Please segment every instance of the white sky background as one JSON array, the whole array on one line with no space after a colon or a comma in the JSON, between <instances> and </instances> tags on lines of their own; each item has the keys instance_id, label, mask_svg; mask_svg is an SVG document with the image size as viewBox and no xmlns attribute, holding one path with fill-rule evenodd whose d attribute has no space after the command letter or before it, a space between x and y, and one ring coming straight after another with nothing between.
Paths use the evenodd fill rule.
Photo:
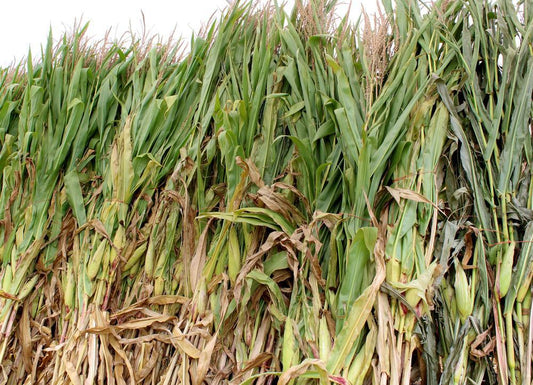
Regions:
<instances>
[{"instance_id":1,"label":"white sky background","mask_svg":"<svg viewBox=\"0 0 533 385\"><path fill-rule=\"evenodd\" d=\"M31 47L33 59L40 56L41 45L45 45L50 27L56 40L63 32L72 30L75 20L89 23L88 35L99 41L111 29L111 38L118 37L130 30L141 35L144 14L146 28L150 34L159 34L164 38L169 36L175 28L175 37L181 36L188 41L193 31L197 31L206 24L213 13L219 14L229 3L224 0L81 0L3 0L0 18L0 67L5 67L16 62L27 56L28 48ZM370 14L376 10L376 0L352 0L350 16L354 20L358 18L361 12L361 4ZM343 15L347 12L349 0L340 0L339 14ZM287 0L287 10L292 9L293 0ZM281 4L284 0L278 0Z\"/></svg>"}]
</instances>

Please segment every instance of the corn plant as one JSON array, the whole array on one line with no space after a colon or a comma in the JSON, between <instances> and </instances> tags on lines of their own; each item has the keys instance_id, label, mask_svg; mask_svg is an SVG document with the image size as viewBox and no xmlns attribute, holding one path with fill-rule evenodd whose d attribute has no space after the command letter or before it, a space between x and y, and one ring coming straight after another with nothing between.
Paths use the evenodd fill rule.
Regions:
<instances>
[{"instance_id":1,"label":"corn plant","mask_svg":"<svg viewBox=\"0 0 533 385\"><path fill-rule=\"evenodd\" d=\"M2 383L285 384L482 384L530 384L532 363L533 194L532 173L533 20L531 2L443 0L429 5L413 0L383 1L377 15L362 14L356 23L336 13L335 1L297 1L291 13L277 5L256 6L252 1L232 4L204 32L192 37L186 52L179 43L148 39L96 43L86 38L87 25L56 41L51 33L39 56L31 54L16 67L0 69L0 378Z\"/></svg>"}]
</instances>

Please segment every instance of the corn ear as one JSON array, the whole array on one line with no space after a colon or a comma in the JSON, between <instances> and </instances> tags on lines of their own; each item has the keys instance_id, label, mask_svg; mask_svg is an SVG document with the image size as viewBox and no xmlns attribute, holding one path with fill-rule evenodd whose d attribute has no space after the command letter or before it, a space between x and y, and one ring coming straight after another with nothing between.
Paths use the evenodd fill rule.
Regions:
<instances>
[{"instance_id":1,"label":"corn ear","mask_svg":"<svg viewBox=\"0 0 533 385\"><path fill-rule=\"evenodd\" d=\"M387 282L399 282L401 273L401 269L400 262L394 257L392 257L387 261L386 266Z\"/></svg>"},{"instance_id":2,"label":"corn ear","mask_svg":"<svg viewBox=\"0 0 533 385\"><path fill-rule=\"evenodd\" d=\"M122 250L124 248L126 241L126 237L125 230L124 226L120 225L119 225L115 234L113 241L114 245L118 250ZM113 262L113 260L110 261Z\"/></svg>"},{"instance_id":3,"label":"corn ear","mask_svg":"<svg viewBox=\"0 0 533 385\"><path fill-rule=\"evenodd\" d=\"M144 270L148 277L153 277L154 267L155 252L154 245L154 239L149 239L148 243L145 261Z\"/></svg>"},{"instance_id":4,"label":"corn ear","mask_svg":"<svg viewBox=\"0 0 533 385\"><path fill-rule=\"evenodd\" d=\"M18 300L22 300L28 296L35 286L39 279L39 275L35 275L35 276L25 283L21 289L18 295Z\"/></svg>"},{"instance_id":5,"label":"corn ear","mask_svg":"<svg viewBox=\"0 0 533 385\"><path fill-rule=\"evenodd\" d=\"M164 291L165 287L165 280L164 278L160 276L161 277L156 277L154 287L154 295L162 295Z\"/></svg>"},{"instance_id":6,"label":"corn ear","mask_svg":"<svg viewBox=\"0 0 533 385\"><path fill-rule=\"evenodd\" d=\"M147 249L147 242L143 242L140 246L137 247L131 256L126 263L124 267L124 271L128 271L129 270L135 265L137 265L142 256L144 255Z\"/></svg>"},{"instance_id":7,"label":"corn ear","mask_svg":"<svg viewBox=\"0 0 533 385\"><path fill-rule=\"evenodd\" d=\"M89 262L87 266L87 274L89 279L93 280L96 276L100 270L102 263L103 258L106 251L107 241L103 239L99 244Z\"/></svg>"},{"instance_id":8,"label":"corn ear","mask_svg":"<svg viewBox=\"0 0 533 385\"><path fill-rule=\"evenodd\" d=\"M514 254L515 246L515 242L511 242L511 244L507 248L503 256L501 264L499 279L499 288L500 298L503 298L507 293L511 284Z\"/></svg>"},{"instance_id":9,"label":"corn ear","mask_svg":"<svg viewBox=\"0 0 533 385\"><path fill-rule=\"evenodd\" d=\"M70 262L67 267L67 273L66 282L64 288L64 302L67 307L72 310L75 306L75 279L73 270L73 266Z\"/></svg>"},{"instance_id":10,"label":"corn ear","mask_svg":"<svg viewBox=\"0 0 533 385\"><path fill-rule=\"evenodd\" d=\"M287 370L294 364L294 360L296 344L294 333L294 321L289 317L287 317L285 323L281 356L281 361L283 370Z\"/></svg>"},{"instance_id":11,"label":"corn ear","mask_svg":"<svg viewBox=\"0 0 533 385\"><path fill-rule=\"evenodd\" d=\"M456 272L455 277L455 284L454 288L455 292L455 298L458 312L463 323L469 315L470 316L472 311L473 305L471 299L470 290L470 286L465 272L460 262L456 258L455 263L455 268Z\"/></svg>"},{"instance_id":12,"label":"corn ear","mask_svg":"<svg viewBox=\"0 0 533 385\"><path fill-rule=\"evenodd\" d=\"M229 231L228 254L228 274L231 281L234 282L237 276L241 269L241 258L240 245L235 227L236 226L231 226Z\"/></svg>"},{"instance_id":13,"label":"corn ear","mask_svg":"<svg viewBox=\"0 0 533 385\"><path fill-rule=\"evenodd\" d=\"M11 264L7 264L5 267L2 282L2 287L4 291L10 291L13 280L13 270L12 272Z\"/></svg>"},{"instance_id":14,"label":"corn ear","mask_svg":"<svg viewBox=\"0 0 533 385\"><path fill-rule=\"evenodd\" d=\"M354 358L348 369L347 378L350 383L356 385L361 385L364 383L366 375L370 367L376 346L378 337L378 329L374 322L369 322L370 327L370 331L363 346Z\"/></svg>"},{"instance_id":15,"label":"corn ear","mask_svg":"<svg viewBox=\"0 0 533 385\"><path fill-rule=\"evenodd\" d=\"M319 351L320 357L323 361L327 362L329 357L329 353L331 350L331 338L327 323L326 317L322 317L319 321Z\"/></svg>"}]
</instances>

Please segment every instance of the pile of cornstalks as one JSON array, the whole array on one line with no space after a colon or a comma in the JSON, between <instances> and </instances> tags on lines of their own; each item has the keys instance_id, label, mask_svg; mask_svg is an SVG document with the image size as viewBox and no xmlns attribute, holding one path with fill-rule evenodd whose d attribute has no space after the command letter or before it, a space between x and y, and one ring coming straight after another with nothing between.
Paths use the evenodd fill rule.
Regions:
<instances>
[{"instance_id":1,"label":"pile of cornstalks","mask_svg":"<svg viewBox=\"0 0 533 385\"><path fill-rule=\"evenodd\" d=\"M413 0L385 1L377 17L364 16L356 26L335 17L334 2L316 0L297 5L290 16L277 6L258 8L244 2L231 7L205 33L192 39L186 55L176 46L141 39L130 44L88 43L84 27L55 45L51 36L39 59L0 72L0 383L5 384L329 384L532 384L533 185L532 181L533 3L446 0L428 6Z\"/></svg>"}]
</instances>

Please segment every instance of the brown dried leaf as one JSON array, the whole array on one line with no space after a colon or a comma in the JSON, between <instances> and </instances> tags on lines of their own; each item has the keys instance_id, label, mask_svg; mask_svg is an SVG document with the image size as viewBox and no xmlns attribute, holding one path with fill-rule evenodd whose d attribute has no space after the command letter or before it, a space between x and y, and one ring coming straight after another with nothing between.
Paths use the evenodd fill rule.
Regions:
<instances>
[{"instance_id":1,"label":"brown dried leaf","mask_svg":"<svg viewBox=\"0 0 533 385\"><path fill-rule=\"evenodd\" d=\"M316 359L307 359L298 365L291 367L280 376L278 381L278 385L284 385L288 384L291 380L296 378L301 375L307 373L310 369L314 369L319 371L322 375L327 377L327 372L325 364L322 360Z\"/></svg>"},{"instance_id":2,"label":"brown dried leaf","mask_svg":"<svg viewBox=\"0 0 533 385\"><path fill-rule=\"evenodd\" d=\"M495 338L497 357L498 364L499 370L499 375L501 383L505 384L509 383L508 380L508 370L506 350L503 336L501 332L503 330L501 325L499 321L497 304L494 296L493 299L493 311L495 323L495 332L496 338Z\"/></svg>"},{"instance_id":3,"label":"brown dried leaf","mask_svg":"<svg viewBox=\"0 0 533 385\"><path fill-rule=\"evenodd\" d=\"M421 203L426 203L431 205L438 210L438 206L437 206L431 201L421 194L414 191L408 189L398 188L393 188L388 186L384 186L399 205L401 200L401 199L405 199Z\"/></svg>"},{"instance_id":4,"label":"brown dried leaf","mask_svg":"<svg viewBox=\"0 0 533 385\"><path fill-rule=\"evenodd\" d=\"M4 227L4 244L6 244L13 229L12 221L11 216L11 207L20 193L19 190L21 182L21 177L19 171L14 171L15 180L15 184L13 187L12 192L5 207L4 214L4 219L5 220L1 221Z\"/></svg>"},{"instance_id":5,"label":"brown dried leaf","mask_svg":"<svg viewBox=\"0 0 533 385\"><path fill-rule=\"evenodd\" d=\"M496 343L495 339L490 337L489 333L491 329L487 329L487 330L477 336L470 346L470 354L474 357L478 358L482 358L488 356L494 350ZM489 342L480 349L477 348L489 337Z\"/></svg>"},{"instance_id":6,"label":"brown dried leaf","mask_svg":"<svg viewBox=\"0 0 533 385\"><path fill-rule=\"evenodd\" d=\"M316 222L320 221L324 223L329 230L334 230L333 229L342 219L342 215L340 214L327 213L319 211L315 211L313 214L313 219L310 225L310 226L314 226Z\"/></svg>"},{"instance_id":7,"label":"brown dried leaf","mask_svg":"<svg viewBox=\"0 0 533 385\"><path fill-rule=\"evenodd\" d=\"M179 303L180 304L184 304L188 302L189 298L183 296L177 295L160 295L158 296L150 297L146 299L146 303L150 305L167 305Z\"/></svg>"},{"instance_id":8,"label":"brown dried leaf","mask_svg":"<svg viewBox=\"0 0 533 385\"><path fill-rule=\"evenodd\" d=\"M389 374L390 376L390 367L391 367L389 351L392 344L392 336L389 331L392 321L392 317L388 300L384 293L378 293L377 298L377 304L376 313L378 324L378 331L376 349L379 359L377 363L380 373Z\"/></svg>"},{"instance_id":9,"label":"brown dried leaf","mask_svg":"<svg viewBox=\"0 0 533 385\"><path fill-rule=\"evenodd\" d=\"M241 370L240 372L245 372L251 369L255 368L260 367L264 364L270 361L273 357L272 353L266 352L262 352L257 356L247 361L244 366Z\"/></svg>"},{"instance_id":10,"label":"brown dried leaf","mask_svg":"<svg viewBox=\"0 0 533 385\"><path fill-rule=\"evenodd\" d=\"M271 210L280 214L286 219L291 222L299 225L304 222L304 218L300 211L281 194L274 192L272 188L266 186L262 186L257 192L258 198L265 206Z\"/></svg>"},{"instance_id":11,"label":"brown dried leaf","mask_svg":"<svg viewBox=\"0 0 533 385\"><path fill-rule=\"evenodd\" d=\"M15 301L19 301L21 300L17 297L4 291L5 290L0 290L0 298L3 298Z\"/></svg>"},{"instance_id":12,"label":"brown dried leaf","mask_svg":"<svg viewBox=\"0 0 533 385\"><path fill-rule=\"evenodd\" d=\"M22 358L24 365L25 370L28 374L32 372L32 350L31 333L29 315L28 303L26 302L24 306L22 311L22 315L20 321L18 325L19 337L22 347Z\"/></svg>"},{"instance_id":13,"label":"brown dried leaf","mask_svg":"<svg viewBox=\"0 0 533 385\"><path fill-rule=\"evenodd\" d=\"M212 354L217 340L217 334L215 334L205 346L201 352L198 361L196 372L192 377L193 385L201 385L210 367Z\"/></svg>"},{"instance_id":14,"label":"brown dried leaf","mask_svg":"<svg viewBox=\"0 0 533 385\"><path fill-rule=\"evenodd\" d=\"M89 368L87 376L85 383L86 385L90 385L94 383L94 380L97 374L98 362L97 335L93 334L89 336L88 359L88 364Z\"/></svg>"},{"instance_id":15,"label":"brown dried leaf","mask_svg":"<svg viewBox=\"0 0 533 385\"><path fill-rule=\"evenodd\" d=\"M172 321L177 318L175 316L171 316L159 315L161 316L150 317L137 320L131 321L116 325L115 328L119 330L124 330L143 329L147 328L152 325L156 323L164 323Z\"/></svg>"},{"instance_id":16,"label":"brown dried leaf","mask_svg":"<svg viewBox=\"0 0 533 385\"><path fill-rule=\"evenodd\" d=\"M133 385L136 383L135 372L134 374L133 368L125 352L120 345L117 340L114 336L110 336L109 339L110 344L117 353L124 361L130 375L130 383Z\"/></svg>"},{"instance_id":17,"label":"brown dried leaf","mask_svg":"<svg viewBox=\"0 0 533 385\"><path fill-rule=\"evenodd\" d=\"M288 184L281 182L277 182L273 184L272 185L272 189L276 190L276 188L289 190L290 191L300 198L300 199L303 203L307 211L310 212L311 210L309 202L306 196L295 187L289 184Z\"/></svg>"},{"instance_id":18,"label":"brown dried leaf","mask_svg":"<svg viewBox=\"0 0 533 385\"><path fill-rule=\"evenodd\" d=\"M255 268L256 264L260 261L261 257L265 254L276 245L280 243L282 239L287 238L286 234L281 231L275 231L270 233L265 243L262 244L259 250L255 253L247 257L236 279L234 287L234 292L236 300L238 301L240 297L242 285L247 275Z\"/></svg>"},{"instance_id":19,"label":"brown dried leaf","mask_svg":"<svg viewBox=\"0 0 533 385\"><path fill-rule=\"evenodd\" d=\"M207 236L211 223L213 219L210 219L202 233L198 241L196 251L191 261L190 268L190 284L192 292L196 291L197 286L201 279L204 266L206 262L207 244Z\"/></svg>"},{"instance_id":20,"label":"brown dried leaf","mask_svg":"<svg viewBox=\"0 0 533 385\"><path fill-rule=\"evenodd\" d=\"M139 337L131 338L120 338L118 342L124 345L135 344L146 343L154 341L159 341L165 344L171 344L172 340L172 336L161 333L152 333L154 334L144 335Z\"/></svg>"},{"instance_id":21,"label":"brown dried leaf","mask_svg":"<svg viewBox=\"0 0 533 385\"><path fill-rule=\"evenodd\" d=\"M198 359L201 354L200 350L195 347L187 338L181 331L177 326L175 326L172 333L174 338L173 337L172 342L176 344L178 348L182 350L186 354L190 357L194 359Z\"/></svg>"},{"instance_id":22,"label":"brown dried leaf","mask_svg":"<svg viewBox=\"0 0 533 385\"><path fill-rule=\"evenodd\" d=\"M254 184L261 188L265 186L265 184L260 175L259 171L253 162L249 159L243 160L241 157L237 156L236 159L236 164L244 170L248 175Z\"/></svg>"},{"instance_id":23,"label":"brown dried leaf","mask_svg":"<svg viewBox=\"0 0 533 385\"><path fill-rule=\"evenodd\" d=\"M82 385L82 382L76 370L76 368L72 362L68 361L66 362L65 363L65 369L69 378L73 385Z\"/></svg>"},{"instance_id":24,"label":"brown dried leaf","mask_svg":"<svg viewBox=\"0 0 533 385\"><path fill-rule=\"evenodd\" d=\"M149 375L151 374L157 363L160 360L161 356L153 351L149 359L140 370L137 371L137 376L138 381L141 381Z\"/></svg>"}]
</instances>

